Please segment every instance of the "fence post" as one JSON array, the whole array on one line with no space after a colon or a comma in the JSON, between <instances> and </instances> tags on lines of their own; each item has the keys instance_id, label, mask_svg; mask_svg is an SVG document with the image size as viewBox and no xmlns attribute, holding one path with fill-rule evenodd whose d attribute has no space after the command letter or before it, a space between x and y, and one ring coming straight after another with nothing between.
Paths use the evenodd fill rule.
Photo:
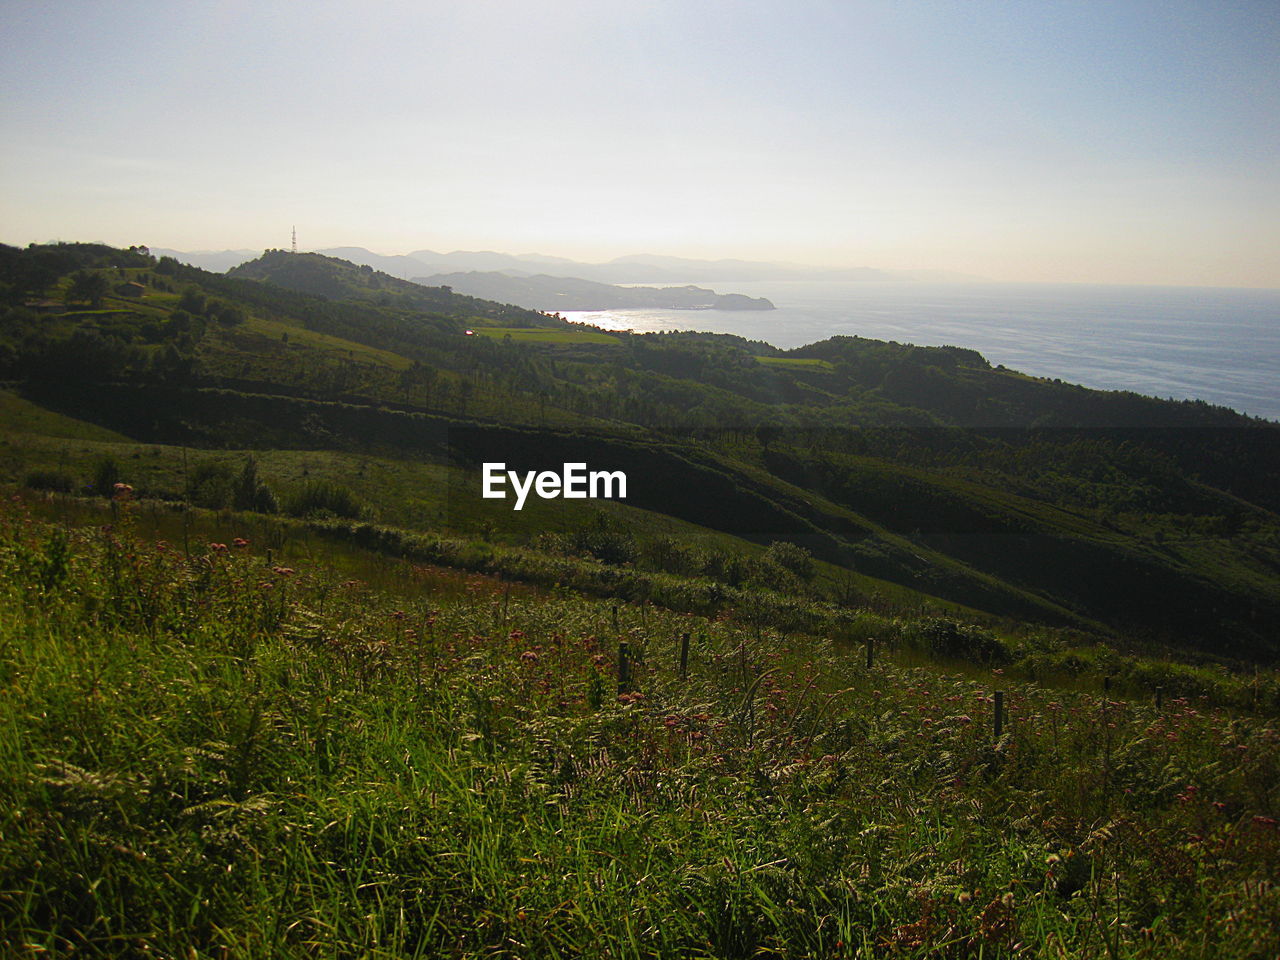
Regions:
<instances>
[{"instance_id":1,"label":"fence post","mask_svg":"<svg viewBox=\"0 0 1280 960\"><path fill-rule=\"evenodd\" d=\"M1003 718L1004 696L1003 691L995 691L994 696L994 710L993 727L994 737L997 741L1001 737L1003 728Z\"/></svg>"},{"instance_id":2,"label":"fence post","mask_svg":"<svg viewBox=\"0 0 1280 960\"><path fill-rule=\"evenodd\" d=\"M615 634L619 628L619 611L618 606L616 603L612 605L612 627Z\"/></svg>"},{"instance_id":3,"label":"fence post","mask_svg":"<svg viewBox=\"0 0 1280 960\"><path fill-rule=\"evenodd\" d=\"M689 632L686 631L681 634L681 638L679 658L679 676L681 680L685 680L687 676L690 636Z\"/></svg>"},{"instance_id":4,"label":"fence post","mask_svg":"<svg viewBox=\"0 0 1280 960\"><path fill-rule=\"evenodd\" d=\"M1155 689L1155 707L1158 712L1162 709L1163 691L1163 686L1157 686Z\"/></svg>"},{"instance_id":5,"label":"fence post","mask_svg":"<svg viewBox=\"0 0 1280 960\"><path fill-rule=\"evenodd\" d=\"M866 641L866 666L868 670L872 669L874 656L874 638L868 637Z\"/></svg>"},{"instance_id":6,"label":"fence post","mask_svg":"<svg viewBox=\"0 0 1280 960\"><path fill-rule=\"evenodd\" d=\"M618 649L618 693L622 694L630 692L631 682L631 669L629 645L626 641L620 641Z\"/></svg>"}]
</instances>

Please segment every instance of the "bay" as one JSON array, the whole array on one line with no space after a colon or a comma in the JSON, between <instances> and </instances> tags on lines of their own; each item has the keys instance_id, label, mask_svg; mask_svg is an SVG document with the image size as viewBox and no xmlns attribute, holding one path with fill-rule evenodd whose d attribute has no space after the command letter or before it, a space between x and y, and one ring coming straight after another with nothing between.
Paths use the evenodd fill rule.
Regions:
<instances>
[{"instance_id":1,"label":"bay","mask_svg":"<svg viewBox=\"0 0 1280 960\"><path fill-rule=\"evenodd\" d=\"M565 313L567 319L617 331L694 330L734 334L787 349L841 335L928 345L953 345L980 350L988 360L1034 376L1058 378L1096 388L1122 390L1175 399L1200 399L1256 416L1280 421L1280 289L1216 288L1072 284L936 283L893 281L788 281L712 283L692 281L718 290L771 299L776 311L689 311L646 309Z\"/></svg>"}]
</instances>

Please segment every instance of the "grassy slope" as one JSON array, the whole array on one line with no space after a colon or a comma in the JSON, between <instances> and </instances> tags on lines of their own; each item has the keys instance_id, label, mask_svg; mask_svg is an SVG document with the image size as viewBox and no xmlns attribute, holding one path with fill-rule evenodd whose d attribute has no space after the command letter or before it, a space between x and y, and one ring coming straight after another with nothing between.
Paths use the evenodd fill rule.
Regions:
<instances>
[{"instance_id":1,"label":"grassy slope","mask_svg":"<svg viewBox=\"0 0 1280 960\"><path fill-rule=\"evenodd\" d=\"M475 334L501 340L508 337L518 342L564 344L615 344L619 342L617 338L592 330L569 329L565 330L553 330L478 326L473 329Z\"/></svg>"},{"instance_id":2,"label":"grassy slope","mask_svg":"<svg viewBox=\"0 0 1280 960\"><path fill-rule=\"evenodd\" d=\"M486 501L473 497L450 499L450 491L474 480L472 473L440 464L327 450L194 451L163 444L140 444L88 425L73 433L74 421L63 420L11 395L0 391L0 425L8 436L0 441L0 475L18 481L30 470L58 470L87 484L100 460L111 458L120 463L122 475L141 492L152 492L173 499L181 498L184 474L204 463L222 464L237 473L251 453L264 480L285 497L311 480L326 480L358 488L375 521L416 531L441 530L509 542L523 542L543 532L569 532L581 527L585 516L579 506L568 501L531 498L519 513L508 502ZM646 537L672 537L692 546L757 556L763 551L760 545L686 521L619 502L601 501L591 511L615 518L626 529L643 530ZM852 573L819 561L819 573L829 584L838 582L863 594L907 605L929 604L936 609L976 614L965 605L941 600L867 574ZM36 431L25 431L26 415L5 413L29 409L45 414ZM64 434L46 435L45 422L68 423Z\"/></svg>"},{"instance_id":3,"label":"grassy slope","mask_svg":"<svg viewBox=\"0 0 1280 960\"><path fill-rule=\"evenodd\" d=\"M1157 576L1162 589L1184 585L1212 593L1245 634L1256 634L1248 615L1280 604L1272 549L1235 550L1222 538L1166 539L1156 546L1143 519L1102 520L1088 511L1062 508L1004 488L1005 478L969 480L937 469L918 469L871 458L830 458L848 469L854 493L822 489L756 452L718 451L712 458L717 468L786 514L796 533L829 544L827 559L856 565L858 575L896 581L902 588L1003 613L1097 627L1100 616L1114 629L1129 630L1132 622L1089 606L1107 587L1095 581L1079 597L1076 583L1053 565L1053 549L1029 549L1015 537L1034 537L1071 557L1074 572L1137 563ZM637 427L531 398L517 389L486 381L465 367L436 371L433 403L401 380L411 371L408 356L362 343L359 324L347 328L352 340L306 328L301 318L312 305L282 307L265 291L243 325L227 330L213 324L198 348L206 374L239 391L308 391L376 406L384 402L425 403L452 417L636 435ZM833 341L804 348L797 355L756 357L768 375L759 398L658 373L648 386L669 391L674 405L714 404L726 410L786 411L786 403L836 403L836 362L858 361L848 344ZM374 302L388 296L411 304L470 309L470 299L398 281L323 257L293 257L278 251L244 273L296 286ZM441 517L441 496L423 492L435 478L389 462L406 455L381 448L383 465L363 476L349 455L316 455L316 474L366 486L384 521L413 525ZM1014 409L1031 409L1033 397L1052 394L1060 405L1103 402L1086 390L1031 381L1010 372L987 369L966 354L881 344L872 350L958 364L953 380L924 379L965 402L989 396ZM563 376L572 380L580 370L608 379L613 349L587 354L597 338L621 342L609 335L573 330L534 314L523 319L548 325L541 329L477 326L484 340L509 332L547 365L583 362ZM28 438L9 446L10 477L34 465L48 468L97 456L85 446L78 455ZM229 425L210 413L200 442L236 446L277 425L277 416L258 411ZM934 535L926 523L905 521L912 514L928 519L953 515L995 523L998 535L984 539ZM178 489L171 453L150 452L154 464L135 450L127 452L141 478L155 473L169 492ZM358 449L363 439L358 430L349 435L276 436L272 445L304 447L323 444ZM519 535L537 519L563 529L555 506L518 517L497 513L486 519ZM269 465L269 477L289 486L311 475L296 453L283 453ZM131 307L163 319L179 295L149 290L141 305L115 297L108 306ZM241 295L250 284L205 278L220 296ZM874 508L859 498L868 489L882 499ZM848 549L866 541L874 546L867 557ZM735 349L742 349L734 338L712 338ZM490 304L487 325L503 312ZM679 336L656 342L680 348ZM464 520L483 522L469 507ZM510 360L523 358L514 345Z\"/></svg>"},{"instance_id":4,"label":"grassy slope","mask_svg":"<svg viewBox=\"0 0 1280 960\"><path fill-rule=\"evenodd\" d=\"M383 592L319 564L288 572L243 549L182 555L129 537L129 507L114 531L60 531L6 504L0 527L0 940L19 950L101 956L808 957L1012 956L1050 946L1057 957L1264 957L1277 953L1278 737L1271 722L1180 699L1154 708L1088 693L1056 692L982 672L961 675L885 651L873 670L824 641L627 606L616 623L607 603L509 589L490 579L411 567ZM616 697L616 639L631 642L634 695ZM991 690L1000 686L1008 709L1003 739L993 742ZM691 632L690 676L677 674L675 636Z\"/></svg>"}]
</instances>

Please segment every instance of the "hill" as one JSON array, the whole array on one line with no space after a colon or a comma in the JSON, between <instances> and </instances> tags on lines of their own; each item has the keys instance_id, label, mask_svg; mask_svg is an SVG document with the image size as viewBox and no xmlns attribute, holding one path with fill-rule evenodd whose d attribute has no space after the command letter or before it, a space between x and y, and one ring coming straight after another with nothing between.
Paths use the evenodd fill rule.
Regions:
<instances>
[{"instance_id":1,"label":"hill","mask_svg":"<svg viewBox=\"0 0 1280 960\"><path fill-rule=\"evenodd\" d=\"M772 543L787 543L813 557L821 573L803 592L839 606L910 603L1028 629L1070 629L1126 648L1242 662L1270 660L1280 652L1270 626L1280 615L1280 504L1272 480L1280 470L1277 426L1200 403L1178 403L1036 379L990 365L975 351L838 338L787 352L731 336L594 332L539 313L416 284L330 257L272 251L223 277L138 251L68 244L0 252L9 301L0 334L0 370L32 411L23 443L9 449L9 477L73 470L74 486L89 482L97 458L134 459L155 448L154 493L182 499L192 482L171 452L186 447L256 452L315 451L321 464L364 455L392 465L381 482L333 472L364 511L397 519L407 533L450 532L533 546L544 529L563 530L578 544L550 548L603 562L612 572L589 575L597 590L666 590L671 603L701 610L723 604L751 578L790 582L757 560ZM600 507L622 549L591 550L587 516L575 503L549 502L537 513L543 526L478 497L478 464L492 458L531 468L583 460L629 473L628 503ZM453 491L415 492L416 515L387 493L425 462ZM64 435L78 423L128 439L77 448ZM96 304L76 299L81 275L99 276L108 290ZM307 476L263 474L288 497L302 496ZM658 585L658 573L690 577L691 591Z\"/></svg>"},{"instance_id":2,"label":"hill","mask_svg":"<svg viewBox=\"0 0 1280 960\"><path fill-rule=\"evenodd\" d=\"M659 288L643 287L623 287L570 278L544 275L512 276L504 273L471 271L414 278L414 282L429 286L447 286L470 295L515 304L547 312L597 310L631 308L761 310L774 309L773 305L767 298L753 298L738 294L717 294L712 290L691 285Z\"/></svg>"},{"instance_id":3,"label":"hill","mask_svg":"<svg viewBox=\"0 0 1280 960\"><path fill-rule=\"evenodd\" d=\"M536 311L500 306L491 302L455 293L446 286L428 286L400 279L367 266L358 266L347 261L312 253L294 254L281 250L270 250L255 260L240 264L226 272L230 278L264 281L276 286L329 299L344 299L376 302L379 306L415 309L451 316L471 316L531 324L543 322Z\"/></svg>"},{"instance_id":4,"label":"hill","mask_svg":"<svg viewBox=\"0 0 1280 960\"><path fill-rule=\"evenodd\" d=\"M977 352L838 337L790 352L726 335L613 333L391 277L332 258L270 251L234 277L207 272L140 249L64 244L0 251L0 909L0 942L24 955L318 957L1018 957L1051 945L1055 957L1275 956L1280 860L1280 682L1274 626L1280 619L1277 426L1206 405L1095 391L994 368ZM577 461L627 475L626 499L484 499L480 464L551 473Z\"/></svg>"}]
</instances>

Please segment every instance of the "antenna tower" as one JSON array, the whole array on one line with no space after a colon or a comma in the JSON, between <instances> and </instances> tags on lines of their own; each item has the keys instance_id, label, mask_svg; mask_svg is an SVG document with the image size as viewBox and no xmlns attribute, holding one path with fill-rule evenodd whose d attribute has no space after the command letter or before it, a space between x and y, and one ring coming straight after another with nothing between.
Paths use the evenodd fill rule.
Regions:
<instances>
[{"instance_id":1,"label":"antenna tower","mask_svg":"<svg viewBox=\"0 0 1280 960\"><path fill-rule=\"evenodd\" d=\"M292 253L295 254L297 253L297 247L296 226L294 226L292 230Z\"/></svg>"}]
</instances>

